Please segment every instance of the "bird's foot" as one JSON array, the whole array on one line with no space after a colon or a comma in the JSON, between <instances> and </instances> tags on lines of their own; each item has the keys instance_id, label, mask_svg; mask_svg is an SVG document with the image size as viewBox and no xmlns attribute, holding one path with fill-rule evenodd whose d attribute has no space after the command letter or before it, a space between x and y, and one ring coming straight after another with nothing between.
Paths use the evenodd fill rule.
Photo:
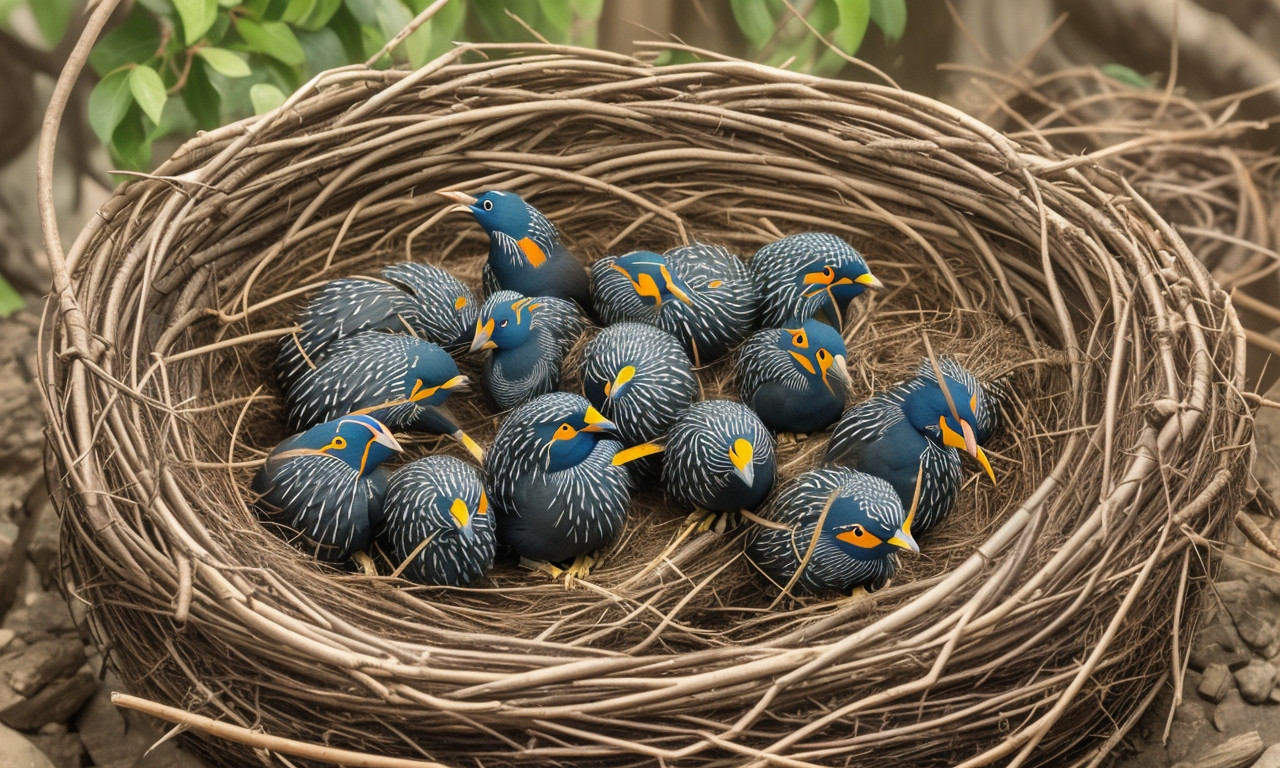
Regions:
<instances>
[{"instance_id":1,"label":"bird's foot","mask_svg":"<svg viewBox=\"0 0 1280 768\"><path fill-rule=\"evenodd\" d=\"M554 579L563 579L566 587L570 587L575 579L585 579L596 561L596 556L592 553L578 556L571 564L564 568L545 561L537 561L522 557L520 559L520 564L524 567L547 573Z\"/></svg>"},{"instance_id":2,"label":"bird's foot","mask_svg":"<svg viewBox=\"0 0 1280 768\"><path fill-rule=\"evenodd\" d=\"M810 433L788 432L780 432L777 436L777 443L780 445L790 445L805 442L811 437Z\"/></svg>"},{"instance_id":3,"label":"bird's foot","mask_svg":"<svg viewBox=\"0 0 1280 768\"><path fill-rule=\"evenodd\" d=\"M685 526L692 529L693 534L700 534L712 531L721 534L737 526L740 516L735 512L717 512L699 508L687 516Z\"/></svg>"},{"instance_id":4,"label":"bird's foot","mask_svg":"<svg viewBox=\"0 0 1280 768\"><path fill-rule=\"evenodd\" d=\"M367 576L377 576L378 572L376 564L372 557L367 553L362 550L354 553L351 557L356 563L363 574Z\"/></svg>"}]
</instances>

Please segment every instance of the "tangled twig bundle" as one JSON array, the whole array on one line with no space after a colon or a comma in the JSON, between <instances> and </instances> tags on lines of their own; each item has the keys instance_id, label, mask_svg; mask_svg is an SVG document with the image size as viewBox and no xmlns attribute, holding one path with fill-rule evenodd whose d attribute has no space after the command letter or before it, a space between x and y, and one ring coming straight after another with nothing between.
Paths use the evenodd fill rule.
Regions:
<instances>
[{"instance_id":1,"label":"tangled twig bundle","mask_svg":"<svg viewBox=\"0 0 1280 768\"><path fill-rule=\"evenodd\" d=\"M1114 172L1005 135L936 101L882 86L831 81L729 60L659 68L597 50L467 47L417 73L334 70L272 114L197 137L150 177L121 189L68 253L49 312L44 375L53 452L62 484L69 590L88 606L92 628L131 690L224 723L254 745L254 731L318 745L457 763L541 765L559 759L599 764L970 765L1099 759L1167 674L1181 669L1189 574L1200 572L1194 546L1239 505L1253 437L1243 389L1243 338L1230 304L1177 234ZM777 605L742 563L735 535L680 537L683 513L644 493L603 566L574 588L508 568L473 590L409 589L400 581L339 574L310 561L259 527L244 504L248 478L282 432L268 362L303 292L324 280L405 258L432 261L474 280L486 240L471 221L447 215L434 189L519 189L587 257L702 238L747 253L782 233L822 228L849 238L889 287L852 325L850 358L860 397L911 370L920 359L920 332L981 375L1012 373L1017 398L1012 433L992 451L1001 486L969 483L951 525L888 587L867 597ZM195 740L208 755L231 766L263 754L228 740ZM458 412L481 443L495 420L478 406ZM811 460L817 440L787 446L787 473ZM724 379L711 369L703 382L713 392Z\"/></svg>"}]
</instances>

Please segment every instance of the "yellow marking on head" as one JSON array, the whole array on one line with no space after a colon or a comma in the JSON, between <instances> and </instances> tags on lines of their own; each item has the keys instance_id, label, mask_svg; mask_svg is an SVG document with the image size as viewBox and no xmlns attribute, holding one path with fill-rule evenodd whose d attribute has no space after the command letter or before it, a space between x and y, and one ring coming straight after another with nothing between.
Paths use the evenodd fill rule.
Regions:
<instances>
[{"instance_id":1,"label":"yellow marking on head","mask_svg":"<svg viewBox=\"0 0 1280 768\"><path fill-rule=\"evenodd\" d=\"M612 397L614 392L630 381L634 377L636 370L634 366L630 365L626 365L621 368L615 376L613 380L605 384L604 391L606 395Z\"/></svg>"},{"instance_id":2,"label":"yellow marking on head","mask_svg":"<svg viewBox=\"0 0 1280 768\"><path fill-rule=\"evenodd\" d=\"M515 313L516 322L518 325L523 323L523 311L527 309L532 315L532 311L543 305L540 303L534 303L534 299L529 298L525 298L512 303L511 306Z\"/></svg>"},{"instance_id":3,"label":"yellow marking on head","mask_svg":"<svg viewBox=\"0 0 1280 768\"><path fill-rule=\"evenodd\" d=\"M525 237L517 241L517 244L525 255L532 267L537 268L543 265L547 259L547 255L538 244L529 237Z\"/></svg>"},{"instance_id":4,"label":"yellow marking on head","mask_svg":"<svg viewBox=\"0 0 1280 768\"><path fill-rule=\"evenodd\" d=\"M861 524L854 524L851 528L836 535L836 538L849 544L862 548L871 549L883 543L883 539L868 531Z\"/></svg>"},{"instance_id":5,"label":"yellow marking on head","mask_svg":"<svg viewBox=\"0 0 1280 768\"><path fill-rule=\"evenodd\" d=\"M483 516L487 515L488 507L489 505L487 496L483 489L481 492L479 500L477 505L476 516Z\"/></svg>"},{"instance_id":6,"label":"yellow marking on head","mask_svg":"<svg viewBox=\"0 0 1280 768\"><path fill-rule=\"evenodd\" d=\"M791 344L798 348L808 348L809 344L806 332L802 329L784 329L787 333L791 335Z\"/></svg>"},{"instance_id":7,"label":"yellow marking on head","mask_svg":"<svg viewBox=\"0 0 1280 768\"><path fill-rule=\"evenodd\" d=\"M804 355L793 350L789 350L789 354L806 370L811 374L816 374L817 372L812 362Z\"/></svg>"},{"instance_id":8,"label":"yellow marking on head","mask_svg":"<svg viewBox=\"0 0 1280 768\"><path fill-rule=\"evenodd\" d=\"M468 304L467 299L463 296L459 296L454 303L455 310L460 310Z\"/></svg>"},{"instance_id":9,"label":"yellow marking on head","mask_svg":"<svg viewBox=\"0 0 1280 768\"><path fill-rule=\"evenodd\" d=\"M746 468L751 465L754 457L754 448L751 442L743 438L737 438L729 450L729 457L736 468L741 471L746 471Z\"/></svg>"},{"instance_id":10,"label":"yellow marking on head","mask_svg":"<svg viewBox=\"0 0 1280 768\"><path fill-rule=\"evenodd\" d=\"M976 394L971 397L969 402L969 406L971 411L976 415L978 407L977 395Z\"/></svg>"},{"instance_id":11,"label":"yellow marking on head","mask_svg":"<svg viewBox=\"0 0 1280 768\"><path fill-rule=\"evenodd\" d=\"M687 305L692 305L693 303L690 297L681 289L675 285L674 279L666 265L660 265L659 269L664 279L668 292Z\"/></svg>"},{"instance_id":12,"label":"yellow marking on head","mask_svg":"<svg viewBox=\"0 0 1280 768\"><path fill-rule=\"evenodd\" d=\"M615 466L621 466L632 461L651 455L662 452L665 448L661 445L656 443L641 443L641 444L623 449L615 453L611 463Z\"/></svg>"},{"instance_id":13,"label":"yellow marking on head","mask_svg":"<svg viewBox=\"0 0 1280 768\"><path fill-rule=\"evenodd\" d=\"M469 511L464 500L460 498L454 498L450 506L450 514L457 523L459 527L467 527L469 520Z\"/></svg>"},{"instance_id":14,"label":"yellow marking on head","mask_svg":"<svg viewBox=\"0 0 1280 768\"><path fill-rule=\"evenodd\" d=\"M803 282L807 284L814 284L829 285L835 277L834 270L829 264L820 271L806 273L803 278Z\"/></svg>"},{"instance_id":15,"label":"yellow marking on head","mask_svg":"<svg viewBox=\"0 0 1280 768\"><path fill-rule=\"evenodd\" d=\"M560 440L570 440L577 436L578 430L568 423L562 423L557 429L552 438L553 442Z\"/></svg>"},{"instance_id":16,"label":"yellow marking on head","mask_svg":"<svg viewBox=\"0 0 1280 768\"><path fill-rule=\"evenodd\" d=\"M337 435L325 446L319 450L326 452L330 450L344 450L347 446L347 442L345 438L340 435Z\"/></svg>"}]
</instances>

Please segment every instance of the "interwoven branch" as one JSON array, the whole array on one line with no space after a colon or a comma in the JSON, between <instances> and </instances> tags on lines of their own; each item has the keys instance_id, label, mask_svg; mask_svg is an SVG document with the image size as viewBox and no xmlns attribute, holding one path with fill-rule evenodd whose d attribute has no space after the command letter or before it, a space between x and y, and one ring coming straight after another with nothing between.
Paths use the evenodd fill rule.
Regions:
<instances>
[{"instance_id":1,"label":"interwoven branch","mask_svg":"<svg viewBox=\"0 0 1280 768\"><path fill-rule=\"evenodd\" d=\"M1240 504L1252 436L1244 389L1242 333L1227 298L1168 224L1113 170L1004 133L941 103L883 86L831 81L730 60L657 68L629 56L548 46L463 48L415 73L340 69L322 76L274 113L198 136L149 177L119 190L65 256L70 293L89 333L77 333L68 302L50 303L43 372L64 522L69 589L89 606L90 625L134 693L245 729L336 748L454 763L649 765L655 758L687 765L989 764L1001 759L1057 764L1100 747L1166 674L1191 538L1210 537ZM476 589L432 589L328 571L257 525L244 502L253 468L283 434L269 360L305 288L407 257L444 265L476 283L486 238L433 190L515 188L550 217L584 258L705 238L745 255L781 233L823 228L850 239L889 289L864 303L848 334L856 398L915 369L926 330L934 347L985 376L1010 374L1016 397L1011 434L992 447L1001 484L969 483L954 518L887 588L866 597L779 604L743 563L736 534L682 536L684 515L653 492L639 494L622 537L588 581L570 589L541 575L503 567ZM497 419L476 399L458 403L456 414L483 444ZM823 439L781 445L784 476L813 465ZM253 762L252 748L211 739L201 749L227 765ZM706 395L732 394L724 365L699 372ZM455 449L428 441L417 452Z\"/></svg>"}]
</instances>

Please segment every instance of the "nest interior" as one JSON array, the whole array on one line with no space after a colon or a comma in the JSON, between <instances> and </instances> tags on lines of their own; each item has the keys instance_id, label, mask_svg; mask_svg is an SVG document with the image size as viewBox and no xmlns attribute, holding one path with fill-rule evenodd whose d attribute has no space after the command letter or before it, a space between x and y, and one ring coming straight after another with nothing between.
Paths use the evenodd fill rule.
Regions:
<instances>
[{"instance_id":1,"label":"nest interior","mask_svg":"<svg viewBox=\"0 0 1280 768\"><path fill-rule=\"evenodd\" d=\"M1251 424L1243 397L1243 338L1229 302L1171 227L1116 173L1034 142L1014 140L945 105L886 86L824 80L731 60L657 68L633 58L580 49L467 47L415 73L337 69L269 115L197 137L150 177L121 188L66 256L72 283L49 304L43 375L64 524L68 590L88 606L91 629L133 692L252 731L375 754L500 765L590 759L601 764L892 764L1085 763L1104 755L1182 658L1177 639L1193 619L1195 547L1239 506L1250 464ZM584 258L705 239L745 255L784 233L834 231L860 248L888 290L861 303L846 333L856 398L903 377L922 359L922 335L982 376L1011 375L1015 400L1010 430L991 451L1000 483L967 482L952 520L885 590L844 600L779 601L744 565L735 533L682 536L684 515L653 489L639 492L624 533L589 579L572 589L516 568L500 569L474 589L417 589L397 580L346 575L314 563L259 526L246 506L248 479L284 431L269 361L305 293L324 281L406 258L443 265L475 285L488 239L432 191L515 189L551 218ZM193 738L193 745L219 764L239 765L267 758L236 740ZM450 405L483 445L498 423L478 393ZM782 445L783 477L811 466L826 440L820 435ZM707 395L733 396L724 364L699 372ZM425 440L415 453L455 449Z\"/></svg>"}]
</instances>

